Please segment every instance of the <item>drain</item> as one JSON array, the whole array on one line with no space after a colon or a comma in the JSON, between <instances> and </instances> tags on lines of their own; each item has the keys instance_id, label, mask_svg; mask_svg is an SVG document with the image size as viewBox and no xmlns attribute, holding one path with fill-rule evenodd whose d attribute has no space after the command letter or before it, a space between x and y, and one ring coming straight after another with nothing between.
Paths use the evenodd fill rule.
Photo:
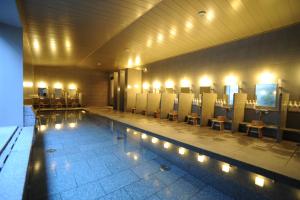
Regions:
<instances>
[{"instance_id":1,"label":"drain","mask_svg":"<svg viewBox=\"0 0 300 200\"><path fill-rule=\"evenodd\" d=\"M46 152L49 153L53 153L57 150L55 149L47 149Z\"/></svg>"},{"instance_id":2,"label":"drain","mask_svg":"<svg viewBox=\"0 0 300 200\"><path fill-rule=\"evenodd\" d=\"M117 136L117 140L123 140L125 138L122 136Z\"/></svg>"},{"instance_id":3,"label":"drain","mask_svg":"<svg viewBox=\"0 0 300 200\"><path fill-rule=\"evenodd\" d=\"M160 166L160 170L163 171L169 171L171 168L169 166L162 164Z\"/></svg>"}]
</instances>

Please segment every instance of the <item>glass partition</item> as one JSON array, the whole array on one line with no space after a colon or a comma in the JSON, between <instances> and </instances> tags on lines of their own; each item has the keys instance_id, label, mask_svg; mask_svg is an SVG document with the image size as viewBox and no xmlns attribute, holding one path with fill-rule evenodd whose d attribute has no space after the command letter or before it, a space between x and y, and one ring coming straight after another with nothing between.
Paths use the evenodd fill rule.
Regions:
<instances>
[{"instance_id":1,"label":"glass partition","mask_svg":"<svg viewBox=\"0 0 300 200\"><path fill-rule=\"evenodd\" d=\"M227 95L228 99L228 103L229 105L233 105L234 93L238 93L239 92L239 88L237 84L235 85L226 85L225 88L225 94Z\"/></svg>"},{"instance_id":2,"label":"glass partition","mask_svg":"<svg viewBox=\"0 0 300 200\"><path fill-rule=\"evenodd\" d=\"M256 86L256 90L257 106L270 107L276 107L276 100L277 88L277 84L257 84Z\"/></svg>"}]
</instances>

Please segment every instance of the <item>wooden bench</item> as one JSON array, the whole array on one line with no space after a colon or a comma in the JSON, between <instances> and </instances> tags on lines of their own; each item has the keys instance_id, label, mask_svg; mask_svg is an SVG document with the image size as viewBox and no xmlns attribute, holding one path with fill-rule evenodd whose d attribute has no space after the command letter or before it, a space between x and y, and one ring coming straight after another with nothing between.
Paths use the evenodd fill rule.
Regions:
<instances>
[{"instance_id":1,"label":"wooden bench","mask_svg":"<svg viewBox=\"0 0 300 200\"><path fill-rule=\"evenodd\" d=\"M247 125L247 134L248 136L251 130L252 129L256 129L258 134L259 139L260 138L264 137L263 136L262 130L265 126L263 122L259 120L252 120L252 122L251 123Z\"/></svg>"},{"instance_id":2,"label":"wooden bench","mask_svg":"<svg viewBox=\"0 0 300 200\"><path fill-rule=\"evenodd\" d=\"M212 121L211 126L212 130L217 124L219 126L219 130L222 131L224 130L224 124L226 120L225 116L217 116L217 118L215 119L210 120Z\"/></svg>"}]
</instances>

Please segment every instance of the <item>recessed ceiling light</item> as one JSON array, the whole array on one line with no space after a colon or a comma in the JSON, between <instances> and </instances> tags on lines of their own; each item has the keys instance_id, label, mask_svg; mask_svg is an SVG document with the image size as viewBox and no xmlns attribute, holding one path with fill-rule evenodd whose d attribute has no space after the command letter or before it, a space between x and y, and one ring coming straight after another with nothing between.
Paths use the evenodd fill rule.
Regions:
<instances>
[{"instance_id":1,"label":"recessed ceiling light","mask_svg":"<svg viewBox=\"0 0 300 200\"><path fill-rule=\"evenodd\" d=\"M101 66L102 64L103 63L99 62L98 61L97 66Z\"/></svg>"},{"instance_id":2,"label":"recessed ceiling light","mask_svg":"<svg viewBox=\"0 0 300 200\"><path fill-rule=\"evenodd\" d=\"M126 52L130 52L130 49L129 48L125 48L124 51Z\"/></svg>"},{"instance_id":3,"label":"recessed ceiling light","mask_svg":"<svg viewBox=\"0 0 300 200\"><path fill-rule=\"evenodd\" d=\"M202 17L206 15L206 11L202 10L198 12L198 15Z\"/></svg>"}]
</instances>

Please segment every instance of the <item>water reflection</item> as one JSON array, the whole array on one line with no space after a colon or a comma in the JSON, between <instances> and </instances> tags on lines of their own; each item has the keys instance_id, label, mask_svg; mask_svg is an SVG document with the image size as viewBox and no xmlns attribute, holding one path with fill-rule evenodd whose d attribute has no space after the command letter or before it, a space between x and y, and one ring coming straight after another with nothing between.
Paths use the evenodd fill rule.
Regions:
<instances>
[{"instance_id":1,"label":"water reflection","mask_svg":"<svg viewBox=\"0 0 300 200\"><path fill-rule=\"evenodd\" d=\"M84 113L86 112L80 112L74 111L64 112L59 111L48 114L50 113L45 113L41 112L39 115L37 124L38 126L38 131L40 132L44 132L48 130L49 129L53 129L59 130L68 128L72 129L77 128L78 124L79 123L77 122L82 120L82 115L86 114Z\"/></svg>"}]
</instances>

